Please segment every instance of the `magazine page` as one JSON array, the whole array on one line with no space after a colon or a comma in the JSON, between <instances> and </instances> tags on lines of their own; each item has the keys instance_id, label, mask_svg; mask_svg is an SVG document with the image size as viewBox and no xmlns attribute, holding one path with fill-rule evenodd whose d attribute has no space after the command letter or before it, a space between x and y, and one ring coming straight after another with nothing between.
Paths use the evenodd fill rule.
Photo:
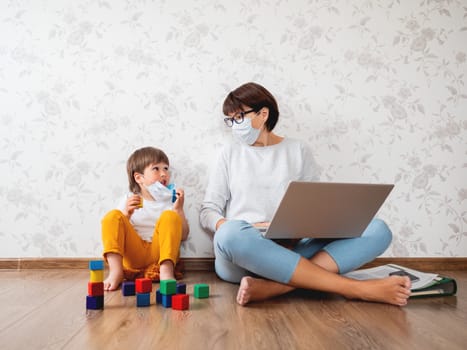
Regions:
<instances>
[{"instance_id":1,"label":"magazine page","mask_svg":"<svg viewBox=\"0 0 467 350\"><path fill-rule=\"evenodd\" d=\"M343 275L346 277L351 278L359 280L364 280L382 278L388 277L392 273L400 271L404 271L409 273L419 279L411 282L411 290L423 288L433 283L433 282L439 275L431 273L426 273L411 269L401 266L393 264L388 264L386 265L378 266L373 268L356 270Z\"/></svg>"}]
</instances>

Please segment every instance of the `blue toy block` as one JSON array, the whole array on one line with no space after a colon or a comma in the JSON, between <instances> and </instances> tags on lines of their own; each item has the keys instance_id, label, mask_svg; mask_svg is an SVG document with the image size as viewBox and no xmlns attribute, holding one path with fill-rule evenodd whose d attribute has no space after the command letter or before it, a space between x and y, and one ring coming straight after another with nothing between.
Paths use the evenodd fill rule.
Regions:
<instances>
[{"instance_id":1,"label":"blue toy block","mask_svg":"<svg viewBox=\"0 0 467 350\"><path fill-rule=\"evenodd\" d=\"M89 270L104 270L104 261L102 260L93 260L89 261Z\"/></svg>"},{"instance_id":2,"label":"blue toy block","mask_svg":"<svg viewBox=\"0 0 467 350\"><path fill-rule=\"evenodd\" d=\"M171 308L172 304L172 295L161 294L161 296L162 302L161 300L162 305L166 308Z\"/></svg>"},{"instance_id":3,"label":"blue toy block","mask_svg":"<svg viewBox=\"0 0 467 350\"><path fill-rule=\"evenodd\" d=\"M161 294L170 295L172 295L176 293L176 280L170 279L168 280L161 280L160 283L160 290Z\"/></svg>"},{"instance_id":4,"label":"blue toy block","mask_svg":"<svg viewBox=\"0 0 467 350\"><path fill-rule=\"evenodd\" d=\"M184 283L177 283L176 286L176 294L186 294L186 284Z\"/></svg>"},{"instance_id":5,"label":"blue toy block","mask_svg":"<svg viewBox=\"0 0 467 350\"><path fill-rule=\"evenodd\" d=\"M88 296L90 295L86 296L86 309L98 310L99 309L104 309L104 296Z\"/></svg>"},{"instance_id":6,"label":"blue toy block","mask_svg":"<svg viewBox=\"0 0 467 350\"><path fill-rule=\"evenodd\" d=\"M156 304L161 304L162 302L162 294L161 294L159 289L157 290L156 291Z\"/></svg>"},{"instance_id":7,"label":"blue toy block","mask_svg":"<svg viewBox=\"0 0 467 350\"><path fill-rule=\"evenodd\" d=\"M126 281L122 282L122 292L123 296L131 296L135 295L135 282L131 281Z\"/></svg>"},{"instance_id":8,"label":"blue toy block","mask_svg":"<svg viewBox=\"0 0 467 350\"><path fill-rule=\"evenodd\" d=\"M141 307L150 306L150 294L152 293L137 293L136 295L136 299L137 307Z\"/></svg>"}]
</instances>

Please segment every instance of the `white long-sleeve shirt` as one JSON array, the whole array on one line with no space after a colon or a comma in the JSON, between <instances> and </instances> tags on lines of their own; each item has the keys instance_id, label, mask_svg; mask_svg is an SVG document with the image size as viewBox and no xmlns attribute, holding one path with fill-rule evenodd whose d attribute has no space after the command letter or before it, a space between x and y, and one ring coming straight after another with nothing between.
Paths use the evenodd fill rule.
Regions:
<instances>
[{"instance_id":1,"label":"white long-sleeve shirt","mask_svg":"<svg viewBox=\"0 0 467 350\"><path fill-rule=\"evenodd\" d=\"M200 222L202 227L214 233L216 224L222 217L228 220L244 220L251 223L264 222L270 221L290 181L309 181L316 180L319 175L319 170L315 165L311 154L307 146L303 142L285 137L281 142L275 145L263 147L248 146L239 142L235 142L228 144L223 148L211 173L200 213Z\"/></svg>"}]
</instances>

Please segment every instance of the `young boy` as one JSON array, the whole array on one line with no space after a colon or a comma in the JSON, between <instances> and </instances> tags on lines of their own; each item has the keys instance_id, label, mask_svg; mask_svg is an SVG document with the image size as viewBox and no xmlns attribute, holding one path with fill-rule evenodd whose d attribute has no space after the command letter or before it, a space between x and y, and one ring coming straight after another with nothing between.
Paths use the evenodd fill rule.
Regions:
<instances>
[{"instance_id":1,"label":"young boy","mask_svg":"<svg viewBox=\"0 0 467 350\"><path fill-rule=\"evenodd\" d=\"M174 269L179 257L180 243L188 237L189 227L184 214L184 189L175 189L175 196L167 187L170 182L169 161L167 155L161 150L150 146L136 150L127 160L127 166L130 194L122 199L117 209L110 211L102 220L102 231L103 255L109 266L109 274L104 283L104 290L116 290L125 277L130 278L140 275L156 280L175 279Z\"/></svg>"}]
</instances>

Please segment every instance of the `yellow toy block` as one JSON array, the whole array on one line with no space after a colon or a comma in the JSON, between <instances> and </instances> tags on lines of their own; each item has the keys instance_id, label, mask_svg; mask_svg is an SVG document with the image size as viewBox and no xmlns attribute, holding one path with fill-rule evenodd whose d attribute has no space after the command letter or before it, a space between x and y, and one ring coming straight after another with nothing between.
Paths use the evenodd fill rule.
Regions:
<instances>
[{"instance_id":1,"label":"yellow toy block","mask_svg":"<svg viewBox=\"0 0 467 350\"><path fill-rule=\"evenodd\" d=\"M103 282L104 280L104 270L90 270L90 282Z\"/></svg>"}]
</instances>

